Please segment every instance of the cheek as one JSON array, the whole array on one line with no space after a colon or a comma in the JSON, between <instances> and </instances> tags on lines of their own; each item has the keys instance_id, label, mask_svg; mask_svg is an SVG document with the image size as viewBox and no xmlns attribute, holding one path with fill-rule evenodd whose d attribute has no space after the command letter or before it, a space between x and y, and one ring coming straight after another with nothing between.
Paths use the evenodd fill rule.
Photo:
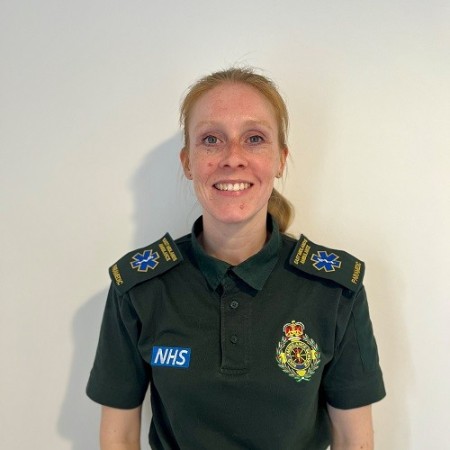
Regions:
<instances>
[{"instance_id":1,"label":"cheek","mask_svg":"<svg viewBox=\"0 0 450 450\"><path fill-rule=\"evenodd\" d=\"M280 166L281 164L279 159L276 159L270 158L263 164L261 166L260 170L268 177L275 177L279 171L280 170Z\"/></svg>"},{"instance_id":2,"label":"cheek","mask_svg":"<svg viewBox=\"0 0 450 450\"><path fill-rule=\"evenodd\" d=\"M192 173L196 175L200 178L204 178L208 176L214 169L216 165L214 161L208 158L194 157L191 160L191 167Z\"/></svg>"}]
</instances>

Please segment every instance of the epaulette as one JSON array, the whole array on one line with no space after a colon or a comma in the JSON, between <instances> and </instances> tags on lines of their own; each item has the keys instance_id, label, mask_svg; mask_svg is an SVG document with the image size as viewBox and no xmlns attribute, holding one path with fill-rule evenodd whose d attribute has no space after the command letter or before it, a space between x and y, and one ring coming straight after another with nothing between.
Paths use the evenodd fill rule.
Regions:
<instances>
[{"instance_id":1,"label":"epaulette","mask_svg":"<svg viewBox=\"0 0 450 450\"><path fill-rule=\"evenodd\" d=\"M168 232L163 238L148 246L133 251L127 254L109 268L109 273L113 283L120 294L123 294L139 283L153 278L169 270L180 263L183 259L182 255Z\"/></svg>"},{"instance_id":2,"label":"epaulette","mask_svg":"<svg viewBox=\"0 0 450 450\"><path fill-rule=\"evenodd\" d=\"M298 269L307 273L333 281L353 292L357 291L362 283L365 267L364 263L346 252L339 250L330 249L313 243L302 234L299 240L290 259L290 264Z\"/></svg>"}]
</instances>

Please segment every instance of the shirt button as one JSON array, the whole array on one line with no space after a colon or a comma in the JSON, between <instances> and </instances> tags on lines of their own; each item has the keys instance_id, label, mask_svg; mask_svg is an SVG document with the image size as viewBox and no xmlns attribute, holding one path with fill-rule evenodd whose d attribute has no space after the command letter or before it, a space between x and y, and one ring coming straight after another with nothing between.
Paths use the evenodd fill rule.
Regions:
<instances>
[{"instance_id":1,"label":"shirt button","mask_svg":"<svg viewBox=\"0 0 450 450\"><path fill-rule=\"evenodd\" d=\"M230 339L231 343L236 344L238 341L238 337L236 335L232 335Z\"/></svg>"},{"instance_id":2,"label":"shirt button","mask_svg":"<svg viewBox=\"0 0 450 450\"><path fill-rule=\"evenodd\" d=\"M233 309L237 309L239 305L238 301L234 300L230 303L231 308Z\"/></svg>"}]
</instances>

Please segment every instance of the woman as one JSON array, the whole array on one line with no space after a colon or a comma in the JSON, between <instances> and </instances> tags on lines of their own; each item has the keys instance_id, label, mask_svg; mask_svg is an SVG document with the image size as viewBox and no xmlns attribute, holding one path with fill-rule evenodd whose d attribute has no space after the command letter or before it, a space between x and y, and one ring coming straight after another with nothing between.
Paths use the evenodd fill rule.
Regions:
<instances>
[{"instance_id":1,"label":"woman","mask_svg":"<svg viewBox=\"0 0 450 450\"><path fill-rule=\"evenodd\" d=\"M173 242L169 235L149 246L129 253L110 268L112 285L107 301L97 354L86 392L92 399L102 404L101 441L103 449L139 449L141 404L150 383L153 416L149 440L153 449L325 449L331 443L333 449L373 448L371 404L385 396L362 280L365 264L347 253L318 246L303 236L297 241L283 234L291 221L292 207L274 188L274 180L284 173L288 151L286 139L288 120L286 106L272 82L249 69L232 69L206 76L191 87L181 107L181 120L184 127L185 144L180 156L185 175L193 184L203 212L190 234Z\"/></svg>"}]
</instances>

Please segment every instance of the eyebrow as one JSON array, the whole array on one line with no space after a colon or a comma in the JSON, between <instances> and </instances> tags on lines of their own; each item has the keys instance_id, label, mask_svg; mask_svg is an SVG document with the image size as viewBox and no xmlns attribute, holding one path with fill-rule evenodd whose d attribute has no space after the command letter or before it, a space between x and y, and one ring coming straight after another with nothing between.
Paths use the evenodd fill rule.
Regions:
<instances>
[{"instance_id":1,"label":"eyebrow","mask_svg":"<svg viewBox=\"0 0 450 450\"><path fill-rule=\"evenodd\" d=\"M262 120L254 120L250 119L246 121L245 120L244 125L261 125L271 130L273 129L269 122ZM215 126L217 125L221 125L221 122L204 120L205 121L201 121L194 127L194 131L201 127L207 125Z\"/></svg>"}]
</instances>

